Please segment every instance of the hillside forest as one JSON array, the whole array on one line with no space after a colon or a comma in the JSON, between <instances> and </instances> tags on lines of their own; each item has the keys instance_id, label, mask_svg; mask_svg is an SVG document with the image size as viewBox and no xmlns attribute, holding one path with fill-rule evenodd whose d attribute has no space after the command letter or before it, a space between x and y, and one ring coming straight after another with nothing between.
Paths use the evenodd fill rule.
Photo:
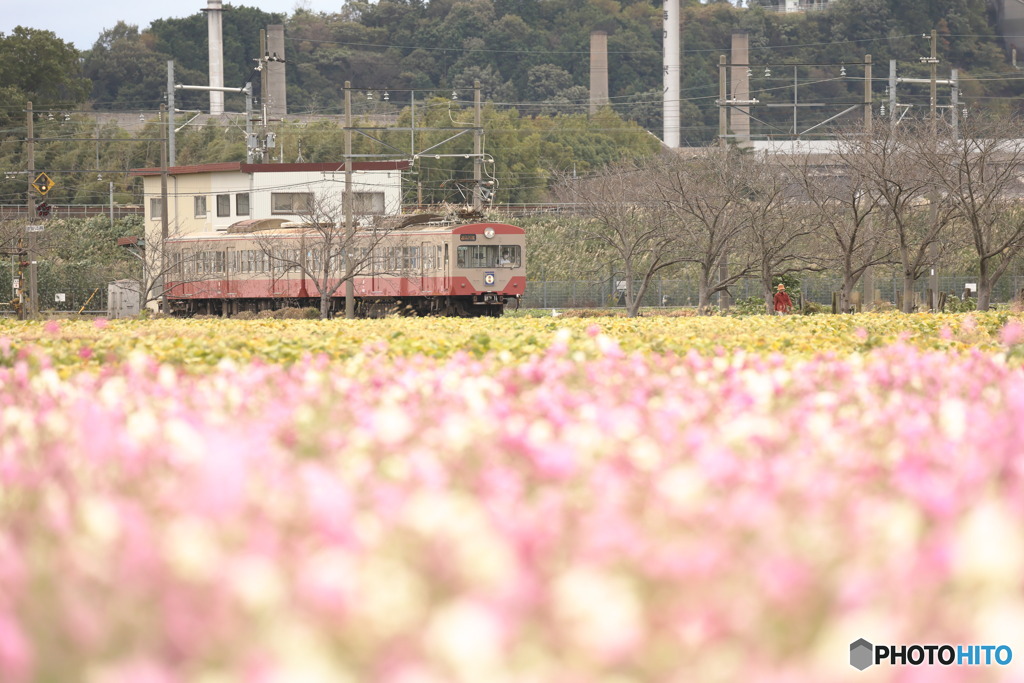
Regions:
<instances>
[{"instance_id":1,"label":"hillside forest","mask_svg":"<svg viewBox=\"0 0 1024 683\"><path fill-rule=\"evenodd\" d=\"M342 82L353 83L356 114L409 126L457 126L471 119L472 83L479 80L485 102L485 144L501 202L545 202L554 176L565 171L586 172L624 158L644 158L656 152L662 129L662 19L660 6L645 0L385 0L345 3L337 14L299 9L285 16L238 4L224 13L225 84L261 84L255 69L261 28L284 24L289 112L297 118L273 123L279 142L273 160L333 161L341 156ZM784 15L757 5L739 10L727 2L682 1L682 144L704 146L717 136L718 58L728 51L733 30L749 32L751 96L763 104L753 112L752 133L757 137L791 137L795 107L780 106L794 99L819 106L799 110L805 124L831 117L862 96L864 54L871 54L876 65L873 90L878 104L884 103L889 59L897 60L901 76L926 76L927 33L939 31L940 74L958 68L962 106L1008 112L1016 107L1022 78L1010 63L983 3L966 0L836 0L823 11ZM36 113L35 138L35 166L59 177L51 198L56 203L108 203L140 202L139 188L129 169L158 165L162 126L155 113L165 98L168 59L173 59L178 83L207 83L207 26L204 12L189 17L157 20L147 27L117 23L82 50L50 32L19 26L0 42L0 205L24 202L26 157L25 102L32 101ZM245 125L237 122L184 126L176 138L179 165L245 159ZM469 165L453 158L425 161L409 177L408 203L448 200L453 182L468 177ZM595 116L588 115L589 35L594 29L608 32L610 105ZM204 93L179 92L175 104L186 111L205 108ZM900 101L927 107L927 88L905 88ZM383 147L357 135L356 153L382 153ZM460 153L471 143L465 135L450 151ZM405 134L385 141L406 149ZM228 110L245 110L228 96ZM830 135L826 124L809 135ZM103 120L98 114L133 113Z\"/></svg>"}]
</instances>

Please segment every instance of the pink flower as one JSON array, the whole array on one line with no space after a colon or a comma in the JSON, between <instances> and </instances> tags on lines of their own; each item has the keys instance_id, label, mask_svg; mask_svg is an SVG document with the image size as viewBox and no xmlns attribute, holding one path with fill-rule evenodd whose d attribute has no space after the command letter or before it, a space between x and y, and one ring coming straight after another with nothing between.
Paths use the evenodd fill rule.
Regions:
<instances>
[{"instance_id":1,"label":"pink flower","mask_svg":"<svg viewBox=\"0 0 1024 683\"><path fill-rule=\"evenodd\" d=\"M93 323L94 327L101 330L107 328L109 324L108 320L104 318L96 318Z\"/></svg>"},{"instance_id":2,"label":"pink flower","mask_svg":"<svg viewBox=\"0 0 1024 683\"><path fill-rule=\"evenodd\" d=\"M30 680L33 667L33 656L31 646L18 624L8 615L0 615L0 679L12 683L17 683Z\"/></svg>"},{"instance_id":3,"label":"pink flower","mask_svg":"<svg viewBox=\"0 0 1024 683\"><path fill-rule=\"evenodd\" d=\"M1007 346L1014 346L1024 341L1024 327L1018 321L1010 321L1002 328L1000 337L1003 344Z\"/></svg>"},{"instance_id":4,"label":"pink flower","mask_svg":"<svg viewBox=\"0 0 1024 683\"><path fill-rule=\"evenodd\" d=\"M86 360L90 359L93 355L93 350L89 347L82 346L79 350L78 355L81 359Z\"/></svg>"},{"instance_id":5,"label":"pink flower","mask_svg":"<svg viewBox=\"0 0 1024 683\"><path fill-rule=\"evenodd\" d=\"M49 334L55 335L60 333L61 327L59 321L51 320L44 323L44 330Z\"/></svg>"}]
</instances>

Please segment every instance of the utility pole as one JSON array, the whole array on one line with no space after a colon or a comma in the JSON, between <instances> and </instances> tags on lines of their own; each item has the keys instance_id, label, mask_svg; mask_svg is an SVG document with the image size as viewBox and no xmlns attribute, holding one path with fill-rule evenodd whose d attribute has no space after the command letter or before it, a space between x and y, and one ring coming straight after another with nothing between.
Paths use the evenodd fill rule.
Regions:
<instances>
[{"instance_id":1,"label":"utility pole","mask_svg":"<svg viewBox=\"0 0 1024 683\"><path fill-rule=\"evenodd\" d=\"M897 64L896 60L890 60L889 79L888 83L889 103L890 107L889 112L890 124L891 128L895 128L899 120L897 109Z\"/></svg>"},{"instance_id":2,"label":"utility pole","mask_svg":"<svg viewBox=\"0 0 1024 683\"><path fill-rule=\"evenodd\" d=\"M719 62L719 96L718 100L719 110L719 146L723 148L727 146L726 136L727 132L728 111L726 107L727 95L726 68L727 59L725 55L720 55Z\"/></svg>"},{"instance_id":3,"label":"utility pole","mask_svg":"<svg viewBox=\"0 0 1024 683\"><path fill-rule=\"evenodd\" d=\"M873 71L872 56L868 53L865 57L865 70L863 95L864 103L864 133L869 141L873 135L873 96L872 87ZM863 273L863 295L861 303L861 310L870 310L874 305L874 266L868 266ZM869 242L873 242L873 217L869 214L865 219L865 226L866 238Z\"/></svg>"},{"instance_id":4,"label":"utility pole","mask_svg":"<svg viewBox=\"0 0 1024 683\"><path fill-rule=\"evenodd\" d=\"M33 191L34 187L35 173L34 144L34 116L32 102L27 102L27 151L28 179L27 206L29 221L32 221L36 214ZM39 315L37 269L36 238L36 232L32 231L28 235L29 287L29 297L28 318L37 319Z\"/></svg>"},{"instance_id":5,"label":"utility pole","mask_svg":"<svg viewBox=\"0 0 1024 683\"><path fill-rule=\"evenodd\" d=\"M176 166L175 123L175 94L174 71L174 61L170 59L167 63L167 135L169 151L169 166Z\"/></svg>"},{"instance_id":6,"label":"utility pole","mask_svg":"<svg viewBox=\"0 0 1024 683\"><path fill-rule=\"evenodd\" d=\"M345 317L352 320L355 316L354 268L353 260L354 254L354 234L352 188L352 122L351 99L351 85L349 81L344 82L345 124L344 150L345 154L345 177L344 204L346 237L344 254L345 260L345 271L347 278L345 285Z\"/></svg>"},{"instance_id":7,"label":"utility pole","mask_svg":"<svg viewBox=\"0 0 1024 683\"><path fill-rule=\"evenodd\" d=\"M160 262L159 282L161 297L161 311L165 314L170 314L170 306L167 296L167 258L166 243L169 237L169 232L168 165L168 138L160 141L161 187L161 239L159 264ZM166 105L161 104L161 114L165 113Z\"/></svg>"},{"instance_id":8,"label":"utility pole","mask_svg":"<svg viewBox=\"0 0 1024 683\"><path fill-rule=\"evenodd\" d=\"M474 183L472 201L473 213L479 213L482 208L482 189L481 184L482 180L481 167L482 141L482 128L481 85L479 80L474 80L474 158L473 163Z\"/></svg>"},{"instance_id":9,"label":"utility pole","mask_svg":"<svg viewBox=\"0 0 1024 683\"><path fill-rule=\"evenodd\" d=\"M260 31L259 63L260 79L260 102L261 136L260 161L264 163L265 160L263 151L266 147L268 123L268 88L269 54L267 48L266 30L262 29Z\"/></svg>"},{"instance_id":10,"label":"utility pole","mask_svg":"<svg viewBox=\"0 0 1024 683\"><path fill-rule=\"evenodd\" d=\"M930 57L927 61L930 65L930 132L933 144L938 148L937 131L937 32L934 28L931 32L930 49ZM929 282L930 298L930 309L934 311L938 310L939 295L938 258L938 244L933 241L929 246L929 253L931 265ZM939 197L936 187L930 193L930 216L933 228L937 227L938 215L938 203Z\"/></svg>"}]
</instances>

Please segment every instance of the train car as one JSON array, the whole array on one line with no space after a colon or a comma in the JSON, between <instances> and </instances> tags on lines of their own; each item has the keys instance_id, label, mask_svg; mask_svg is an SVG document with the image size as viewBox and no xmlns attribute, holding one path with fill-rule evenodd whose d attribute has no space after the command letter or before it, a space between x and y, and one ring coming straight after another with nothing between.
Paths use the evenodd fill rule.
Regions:
<instances>
[{"instance_id":1,"label":"train car","mask_svg":"<svg viewBox=\"0 0 1024 683\"><path fill-rule=\"evenodd\" d=\"M387 230L360 228L346 251L353 263L353 284L357 316L378 317L392 313L470 317L501 315L507 306L517 306L526 286L525 231L519 226L492 222L461 223L441 222L409 225ZM346 287L339 276L345 269L339 243L326 232L307 225L284 224L255 232L203 233L168 239L168 296L173 312L180 315L206 314L223 315L288 307L320 307L321 289L330 292L331 311L344 311ZM335 255L323 263L324 249Z\"/></svg>"}]
</instances>

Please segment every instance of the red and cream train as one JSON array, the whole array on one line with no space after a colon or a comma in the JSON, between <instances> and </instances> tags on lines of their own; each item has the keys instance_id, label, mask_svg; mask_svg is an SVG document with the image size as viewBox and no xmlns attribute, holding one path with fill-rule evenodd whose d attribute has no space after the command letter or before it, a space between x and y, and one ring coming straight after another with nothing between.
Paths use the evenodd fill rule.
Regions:
<instances>
[{"instance_id":1,"label":"red and cream train","mask_svg":"<svg viewBox=\"0 0 1024 683\"><path fill-rule=\"evenodd\" d=\"M375 318L393 311L421 315L500 316L508 304L517 305L526 287L525 230L513 225L491 222L465 223L442 222L417 224L386 232L358 231L350 253L358 264L353 282L357 315ZM168 239L168 298L176 315L206 314L232 315L242 311L256 311L286 307L320 307L320 285L323 280L328 291L339 281L328 276L312 277L323 271L319 245L331 243L313 228L287 224L273 229L239 233L204 233ZM346 286L342 284L331 296L331 311L344 311ZM341 271L341 260L339 256L333 266Z\"/></svg>"}]
</instances>

